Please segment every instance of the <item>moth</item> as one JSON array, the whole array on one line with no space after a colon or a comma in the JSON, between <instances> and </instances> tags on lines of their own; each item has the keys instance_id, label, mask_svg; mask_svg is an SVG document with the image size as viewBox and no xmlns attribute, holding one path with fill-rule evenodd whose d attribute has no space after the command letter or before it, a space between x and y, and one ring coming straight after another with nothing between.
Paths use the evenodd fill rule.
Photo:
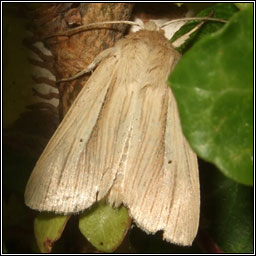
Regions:
<instances>
[{"instance_id":1,"label":"moth","mask_svg":"<svg viewBox=\"0 0 256 256\"><path fill-rule=\"evenodd\" d=\"M86 70L86 72L98 65L88 81L81 91L49 142L36 164L27 184L25 192L25 202L30 208L41 211L53 211L57 213L68 214L80 212L88 208L101 199L106 198L109 203L116 207L123 204L128 208L130 216L140 228L149 233L154 233L162 229L164 239L172 243L183 245L191 245L197 233L199 220L200 206L200 195L197 157L188 143L182 132L177 105L171 90L167 85L167 79L181 56L164 36L163 31L149 27L129 35L117 42L115 46L102 52Z\"/></svg>"}]
</instances>

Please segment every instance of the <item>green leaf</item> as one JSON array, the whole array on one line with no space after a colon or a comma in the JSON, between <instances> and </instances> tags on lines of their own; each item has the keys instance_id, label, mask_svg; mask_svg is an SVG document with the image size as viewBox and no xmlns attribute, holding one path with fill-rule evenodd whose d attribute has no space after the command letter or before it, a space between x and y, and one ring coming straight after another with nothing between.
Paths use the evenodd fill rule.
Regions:
<instances>
[{"instance_id":1,"label":"green leaf","mask_svg":"<svg viewBox=\"0 0 256 256\"><path fill-rule=\"evenodd\" d=\"M253 6L253 3L234 3L238 8L242 10L248 8L250 5Z\"/></svg>"},{"instance_id":2,"label":"green leaf","mask_svg":"<svg viewBox=\"0 0 256 256\"><path fill-rule=\"evenodd\" d=\"M227 176L243 184L252 185L253 181L253 70L253 8L250 7L234 15L229 22L219 31L204 38L192 47L183 57L177 65L169 80L177 101L184 133L188 139L192 147L201 158L213 163Z\"/></svg>"},{"instance_id":3,"label":"green leaf","mask_svg":"<svg viewBox=\"0 0 256 256\"><path fill-rule=\"evenodd\" d=\"M188 40L183 44L179 47L176 49L183 54L197 41L203 38L203 37L216 31L223 27L225 23L213 21L205 21L205 22L202 27L191 34ZM196 16L197 17L207 17L211 14L212 14L211 18L218 18L223 19L228 21L238 10L232 3L220 3L209 7L199 12ZM183 35L191 31L195 26L201 22L202 21L193 21L186 23L181 29L177 31L171 39L171 42L173 42L178 38L179 38Z\"/></svg>"},{"instance_id":4,"label":"green leaf","mask_svg":"<svg viewBox=\"0 0 256 256\"><path fill-rule=\"evenodd\" d=\"M79 225L80 230L82 234L86 237L89 242L99 250L105 252L113 252L122 242L130 226L131 222L127 209L123 206L118 208L114 208L104 202L100 202L84 213L80 216Z\"/></svg>"},{"instance_id":5,"label":"green leaf","mask_svg":"<svg viewBox=\"0 0 256 256\"><path fill-rule=\"evenodd\" d=\"M54 242L59 239L65 227L68 220L69 220L70 216L57 215L53 213L41 213L35 218L34 225L34 231L37 242L37 244L41 253L47 253L51 252Z\"/></svg>"},{"instance_id":6,"label":"green leaf","mask_svg":"<svg viewBox=\"0 0 256 256\"><path fill-rule=\"evenodd\" d=\"M245 186L231 180L215 170L215 168L208 163L204 168L204 172L201 172L202 186L201 185L202 197L202 214L208 224L208 231L213 239L224 252L229 253L253 253L253 231L254 227L253 218L253 191L251 187Z\"/></svg>"}]
</instances>

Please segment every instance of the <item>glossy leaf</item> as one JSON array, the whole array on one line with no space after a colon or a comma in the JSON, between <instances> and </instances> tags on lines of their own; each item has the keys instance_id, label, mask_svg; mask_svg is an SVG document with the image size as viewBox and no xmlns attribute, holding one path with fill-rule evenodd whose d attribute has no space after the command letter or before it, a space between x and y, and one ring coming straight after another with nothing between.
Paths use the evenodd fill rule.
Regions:
<instances>
[{"instance_id":1,"label":"glossy leaf","mask_svg":"<svg viewBox=\"0 0 256 256\"><path fill-rule=\"evenodd\" d=\"M206 231L220 248L226 253L253 253L253 235L254 229L253 216L253 189L250 187L242 185L226 177L215 169L211 164L203 164L203 168L204 172L201 172L202 210L202 217Z\"/></svg>"},{"instance_id":2,"label":"glossy leaf","mask_svg":"<svg viewBox=\"0 0 256 256\"><path fill-rule=\"evenodd\" d=\"M205 21L205 23L198 29L190 35L189 39L187 39L185 43L180 46L177 50L183 54L196 42L201 39L205 36L214 32L218 30L222 27L223 27L225 23L221 22L213 21ZM218 3L203 10L199 12L196 16L197 17L207 17L211 14L211 18L217 18L228 21L238 10L232 3ZM174 42L177 38L179 38L183 35L191 31L197 24L201 23L201 21L190 21L185 24L182 28L175 33L170 42Z\"/></svg>"},{"instance_id":3,"label":"glossy leaf","mask_svg":"<svg viewBox=\"0 0 256 256\"><path fill-rule=\"evenodd\" d=\"M253 4L254 3L234 3L238 8L242 10L247 8L251 5L252 8Z\"/></svg>"},{"instance_id":4,"label":"glossy leaf","mask_svg":"<svg viewBox=\"0 0 256 256\"><path fill-rule=\"evenodd\" d=\"M65 227L68 220L69 220L70 216L57 215L53 213L41 213L35 218L34 223L34 231L37 243L38 246L41 253L47 253L51 252L54 242L59 239Z\"/></svg>"},{"instance_id":5,"label":"glossy leaf","mask_svg":"<svg viewBox=\"0 0 256 256\"><path fill-rule=\"evenodd\" d=\"M90 243L95 246L99 250L105 252L112 252L120 245L124 238L127 232L130 227L131 221L127 209L123 206L118 208L114 208L104 202L100 202L95 205L89 210L80 216L79 225L80 230Z\"/></svg>"},{"instance_id":6,"label":"glossy leaf","mask_svg":"<svg viewBox=\"0 0 256 256\"><path fill-rule=\"evenodd\" d=\"M215 164L225 175L243 184L252 185L253 179L253 68L253 8L248 8L239 12L232 17L229 23L217 32L204 38L192 47L183 57L177 65L169 80L173 91L176 97L179 109L184 132L193 148L200 157Z\"/></svg>"}]
</instances>

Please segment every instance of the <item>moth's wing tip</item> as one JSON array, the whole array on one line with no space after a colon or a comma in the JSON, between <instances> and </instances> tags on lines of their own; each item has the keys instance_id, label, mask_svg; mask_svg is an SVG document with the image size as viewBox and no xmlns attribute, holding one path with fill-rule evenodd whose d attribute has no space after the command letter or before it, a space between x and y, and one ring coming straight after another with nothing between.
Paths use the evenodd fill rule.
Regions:
<instances>
[{"instance_id":1,"label":"moth's wing tip","mask_svg":"<svg viewBox=\"0 0 256 256\"><path fill-rule=\"evenodd\" d=\"M171 211L164 229L163 238L167 241L178 245L187 246L191 246L197 234L199 225L200 207L200 201L198 197L193 195L191 196L185 196L183 201L181 205L175 210Z\"/></svg>"},{"instance_id":2,"label":"moth's wing tip","mask_svg":"<svg viewBox=\"0 0 256 256\"><path fill-rule=\"evenodd\" d=\"M181 246L192 246L193 242L195 238L196 234L188 237L186 236L178 237L168 232L168 234L165 230L163 234L163 239L168 242L174 244Z\"/></svg>"}]
</instances>

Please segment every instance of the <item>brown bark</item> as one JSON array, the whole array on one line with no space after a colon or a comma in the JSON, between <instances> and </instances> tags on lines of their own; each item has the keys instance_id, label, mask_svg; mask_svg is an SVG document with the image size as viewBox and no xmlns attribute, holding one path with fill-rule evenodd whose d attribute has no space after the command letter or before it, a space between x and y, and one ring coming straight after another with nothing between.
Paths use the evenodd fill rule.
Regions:
<instances>
[{"instance_id":1,"label":"brown bark","mask_svg":"<svg viewBox=\"0 0 256 256\"><path fill-rule=\"evenodd\" d=\"M72 3L74 4L66 3L46 3L31 12L35 26L34 30L38 38L44 38L50 35L69 30L73 27L103 21L124 20L128 20L132 10L133 4L127 3ZM45 43L52 52L55 59L54 66L57 80L72 76L86 67L101 51L114 45L117 40L122 37L126 27L125 25L114 25L110 26L116 30L103 28L101 29L91 29L68 37L64 36L59 36L44 40ZM60 100L60 112L64 116L67 111L84 84L88 80L89 74L81 78L70 82L64 82L59 84Z\"/></svg>"}]
</instances>

